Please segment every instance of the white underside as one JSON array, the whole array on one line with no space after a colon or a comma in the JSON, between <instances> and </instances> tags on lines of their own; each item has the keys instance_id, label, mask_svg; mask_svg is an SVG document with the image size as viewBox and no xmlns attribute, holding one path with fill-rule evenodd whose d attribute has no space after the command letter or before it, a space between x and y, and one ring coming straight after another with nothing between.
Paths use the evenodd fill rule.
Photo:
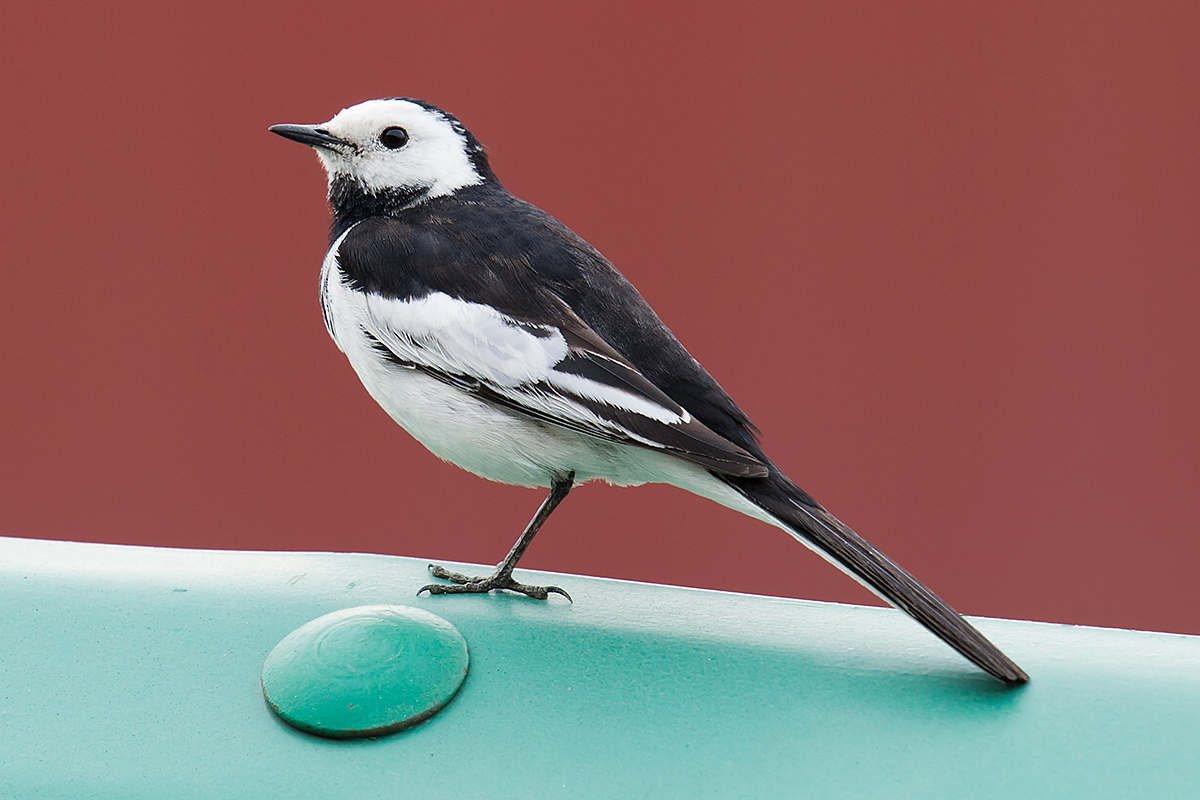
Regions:
<instances>
[{"instance_id":1,"label":"white underside","mask_svg":"<svg viewBox=\"0 0 1200 800\"><path fill-rule=\"evenodd\" d=\"M362 330L363 323L370 319L366 296L347 287L336 263L337 242L323 264L322 282L333 336L371 396L400 425L436 456L488 480L528 487L546 487L574 471L576 483L599 480L622 486L656 483L671 484L782 528L780 523L699 466L669 454L644 447L606 440L550 424L490 403L417 370L400 367L379 357Z\"/></svg>"}]
</instances>

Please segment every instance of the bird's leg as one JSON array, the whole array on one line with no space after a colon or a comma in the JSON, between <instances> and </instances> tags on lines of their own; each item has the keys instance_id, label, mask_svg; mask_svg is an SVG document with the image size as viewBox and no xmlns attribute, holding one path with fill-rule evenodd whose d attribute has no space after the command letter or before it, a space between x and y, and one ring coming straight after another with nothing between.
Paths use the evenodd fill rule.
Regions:
<instances>
[{"instance_id":1,"label":"bird's leg","mask_svg":"<svg viewBox=\"0 0 1200 800\"><path fill-rule=\"evenodd\" d=\"M574 475L572 470L565 479L553 481L550 492L507 556L489 577L472 577L449 571L439 565L429 564L429 570L434 577L450 581L456 585L432 584L422 587L417 594L427 591L432 595L466 593L483 593L495 590L507 590L517 592L536 599L546 599L550 593L560 594L570 600L566 591L556 586L532 586L519 583L513 579L512 574L519 560L541 527L573 487Z\"/></svg>"}]
</instances>

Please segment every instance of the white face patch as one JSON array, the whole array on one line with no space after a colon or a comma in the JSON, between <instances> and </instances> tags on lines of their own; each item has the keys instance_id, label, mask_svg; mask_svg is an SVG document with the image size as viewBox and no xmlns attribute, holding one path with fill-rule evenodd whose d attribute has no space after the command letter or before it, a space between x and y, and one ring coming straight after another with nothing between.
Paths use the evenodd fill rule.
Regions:
<instances>
[{"instance_id":1,"label":"white face patch","mask_svg":"<svg viewBox=\"0 0 1200 800\"><path fill-rule=\"evenodd\" d=\"M356 179L369 189L378 191L390 188L426 188L428 197L447 195L463 187L480 183L482 179L469 157L467 140L444 115L406 100L391 99L368 101L343 110L319 128L352 144L354 149L340 152L321 147L315 148L331 180L339 174ZM392 127L402 128L408 135L407 143L396 149L389 149L379 140L383 131Z\"/></svg>"}]
</instances>

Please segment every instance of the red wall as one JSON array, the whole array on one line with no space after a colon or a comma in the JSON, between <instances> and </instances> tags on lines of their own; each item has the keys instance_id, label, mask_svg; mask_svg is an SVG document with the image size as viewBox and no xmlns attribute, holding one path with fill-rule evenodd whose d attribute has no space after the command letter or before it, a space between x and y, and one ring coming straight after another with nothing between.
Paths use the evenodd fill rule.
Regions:
<instances>
[{"instance_id":1,"label":"red wall","mask_svg":"<svg viewBox=\"0 0 1200 800\"><path fill-rule=\"evenodd\" d=\"M221 12L165 3L8 8L0 37L3 186L3 378L0 382L0 531L8 535L200 547L370 551L496 562L540 501L539 493L490 484L435 461L375 407L324 332L315 297L326 222L322 175L313 155L266 132L269 123L324 121L343 106L376 96L415 95L453 110L489 145L498 174L513 191L551 211L607 254L759 424L769 453L824 504L967 613L1200 633L1196 570L1200 562L1200 368L1200 5L1080 2L1039 10L995 4L698 3L684 11L615 2L567 11L560 2L496 5L291 3L231 4ZM527 567L854 602L871 596L778 531L671 489L586 486L571 496L527 556Z\"/></svg>"}]
</instances>

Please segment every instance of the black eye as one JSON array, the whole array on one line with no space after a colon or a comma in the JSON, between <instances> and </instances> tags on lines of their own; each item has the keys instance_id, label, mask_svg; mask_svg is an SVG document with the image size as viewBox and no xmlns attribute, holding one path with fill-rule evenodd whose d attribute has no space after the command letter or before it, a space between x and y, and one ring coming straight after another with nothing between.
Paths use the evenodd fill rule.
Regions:
<instances>
[{"instance_id":1,"label":"black eye","mask_svg":"<svg viewBox=\"0 0 1200 800\"><path fill-rule=\"evenodd\" d=\"M379 139L384 146L390 149L398 149L404 146L408 142L409 138L407 133L402 127L393 126L387 128L380 134Z\"/></svg>"}]
</instances>

